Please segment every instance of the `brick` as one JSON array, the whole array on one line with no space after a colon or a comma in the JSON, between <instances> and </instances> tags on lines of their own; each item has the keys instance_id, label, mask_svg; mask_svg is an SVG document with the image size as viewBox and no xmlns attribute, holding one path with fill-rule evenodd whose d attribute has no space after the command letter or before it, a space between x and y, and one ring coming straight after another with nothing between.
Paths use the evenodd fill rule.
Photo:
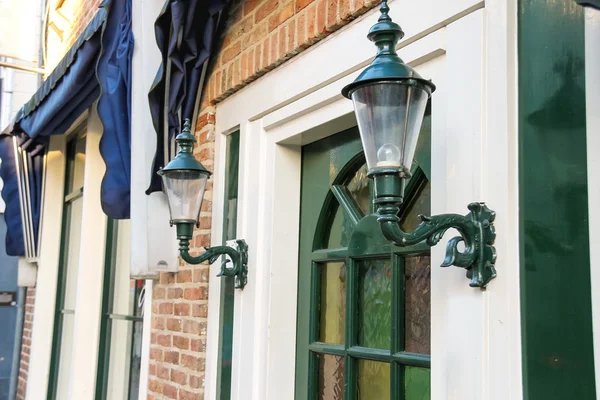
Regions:
<instances>
[{"instance_id":1,"label":"brick","mask_svg":"<svg viewBox=\"0 0 600 400\"><path fill-rule=\"evenodd\" d=\"M177 399L178 395L178 390L175 386L168 384L164 383L162 391L163 395L169 398L173 399Z\"/></svg>"},{"instance_id":2,"label":"brick","mask_svg":"<svg viewBox=\"0 0 600 400\"><path fill-rule=\"evenodd\" d=\"M174 273L165 272L161 272L160 275L160 284L170 284L175 282L175 280Z\"/></svg>"},{"instance_id":3,"label":"brick","mask_svg":"<svg viewBox=\"0 0 600 400\"><path fill-rule=\"evenodd\" d=\"M163 361L163 351L159 349L153 348L151 348L150 351L150 359L153 360L159 361Z\"/></svg>"},{"instance_id":4,"label":"brick","mask_svg":"<svg viewBox=\"0 0 600 400\"><path fill-rule=\"evenodd\" d=\"M189 386L192 388L199 388L203 387L203 381L202 377L193 375L189 375Z\"/></svg>"},{"instance_id":5,"label":"brick","mask_svg":"<svg viewBox=\"0 0 600 400\"><path fill-rule=\"evenodd\" d=\"M279 48L278 57L277 61L282 61L284 60L279 60L286 54L287 42L286 33L287 27L283 26L278 30L279 40Z\"/></svg>"},{"instance_id":6,"label":"brick","mask_svg":"<svg viewBox=\"0 0 600 400\"><path fill-rule=\"evenodd\" d=\"M255 24L257 24L265 18L274 11L276 10L279 4L279 0L264 0L262 4L257 9L255 15Z\"/></svg>"},{"instance_id":7,"label":"brick","mask_svg":"<svg viewBox=\"0 0 600 400\"><path fill-rule=\"evenodd\" d=\"M167 329L171 331L180 332L181 330L181 320L176 318L171 318L167 319Z\"/></svg>"},{"instance_id":8,"label":"brick","mask_svg":"<svg viewBox=\"0 0 600 400\"><path fill-rule=\"evenodd\" d=\"M149 375L152 376L156 376L157 366L156 364L150 364L149 367Z\"/></svg>"},{"instance_id":9,"label":"brick","mask_svg":"<svg viewBox=\"0 0 600 400\"><path fill-rule=\"evenodd\" d=\"M307 14L308 13L304 12L298 15L296 27L296 38L298 46L302 49L308 47L307 24Z\"/></svg>"},{"instance_id":10,"label":"brick","mask_svg":"<svg viewBox=\"0 0 600 400\"><path fill-rule=\"evenodd\" d=\"M191 341L187 338L180 336L174 336L173 339L173 346L181 349L186 350L189 348L189 343Z\"/></svg>"},{"instance_id":11,"label":"brick","mask_svg":"<svg viewBox=\"0 0 600 400\"><path fill-rule=\"evenodd\" d=\"M298 12L305 8L306 7L314 1L315 0L295 0L295 11Z\"/></svg>"},{"instance_id":12,"label":"brick","mask_svg":"<svg viewBox=\"0 0 600 400\"><path fill-rule=\"evenodd\" d=\"M209 280L209 268L205 267L202 267L195 270L194 269L193 278L193 282L208 282Z\"/></svg>"},{"instance_id":13,"label":"brick","mask_svg":"<svg viewBox=\"0 0 600 400\"><path fill-rule=\"evenodd\" d=\"M179 288L169 288L167 293L167 297L170 299L172 299L181 298L183 294L183 289Z\"/></svg>"},{"instance_id":14,"label":"brick","mask_svg":"<svg viewBox=\"0 0 600 400\"><path fill-rule=\"evenodd\" d=\"M256 9L256 7L264 0L247 0L243 2L243 15L245 16L249 14Z\"/></svg>"},{"instance_id":15,"label":"brick","mask_svg":"<svg viewBox=\"0 0 600 400\"><path fill-rule=\"evenodd\" d=\"M223 64L227 64L228 63L232 60L238 55L240 54L241 50L241 41L238 40L238 41L234 43L226 49L223 52L221 58Z\"/></svg>"},{"instance_id":16,"label":"brick","mask_svg":"<svg viewBox=\"0 0 600 400\"><path fill-rule=\"evenodd\" d=\"M184 389L180 389L179 396L179 400L203 400L204 397L202 393L197 393L188 391Z\"/></svg>"},{"instance_id":17,"label":"brick","mask_svg":"<svg viewBox=\"0 0 600 400\"><path fill-rule=\"evenodd\" d=\"M167 347L171 347L171 335L158 335L157 339L157 343L162 346Z\"/></svg>"},{"instance_id":18,"label":"brick","mask_svg":"<svg viewBox=\"0 0 600 400\"><path fill-rule=\"evenodd\" d=\"M293 1L290 1L286 4L276 12L272 14L269 18L268 31L271 32L281 25L290 18L294 15L295 9Z\"/></svg>"},{"instance_id":19,"label":"brick","mask_svg":"<svg viewBox=\"0 0 600 400\"><path fill-rule=\"evenodd\" d=\"M204 359L197 357L185 354L182 354L181 359L181 364L190 369L196 371L204 371Z\"/></svg>"},{"instance_id":20,"label":"brick","mask_svg":"<svg viewBox=\"0 0 600 400\"><path fill-rule=\"evenodd\" d=\"M327 0L318 0L317 11L316 28L316 32L317 36L321 36L327 33Z\"/></svg>"},{"instance_id":21,"label":"brick","mask_svg":"<svg viewBox=\"0 0 600 400\"><path fill-rule=\"evenodd\" d=\"M185 270L180 270L177 275L177 282L180 283L184 283L191 282L192 280L192 271L189 269Z\"/></svg>"},{"instance_id":22,"label":"brick","mask_svg":"<svg viewBox=\"0 0 600 400\"><path fill-rule=\"evenodd\" d=\"M287 23L289 24L288 25L286 31L287 51L288 55L290 53L294 54L296 51L296 20L292 20Z\"/></svg>"},{"instance_id":23,"label":"brick","mask_svg":"<svg viewBox=\"0 0 600 400\"><path fill-rule=\"evenodd\" d=\"M316 37L317 33L317 4L313 2L307 9L307 39L310 43Z\"/></svg>"},{"instance_id":24,"label":"brick","mask_svg":"<svg viewBox=\"0 0 600 400\"><path fill-rule=\"evenodd\" d=\"M336 28L338 24L339 20L338 9L338 0L327 0L327 27L330 32Z\"/></svg>"},{"instance_id":25,"label":"brick","mask_svg":"<svg viewBox=\"0 0 600 400\"><path fill-rule=\"evenodd\" d=\"M158 313L161 314L173 314L173 303L160 303L158 307Z\"/></svg>"},{"instance_id":26,"label":"brick","mask_svg":"<svg viewBox=\"0 0 600 400\"><path fill-rule=\"evenodd\" d=\"M174 315L179 316L189 316L190 312L190 305L186 303L179 303L174 305ZM196 270L195 272L194 270L194 276L195 274Z\"/></svg>"},{"instance_id":27,"label":"brick","mask_svg":"<svg viewBox=\"0 0 600 400\"><path fill-rule=\"evenodd\" d=\"M249 47L254 45L259 42L266 37L269 32L268 26L268 22L264 20L264 22L260 24L255 26L255 28L242 38L242 50L247 50Z\"/></svg>"},{"instance_id":28,"label":"brick","mask_svg":"<svg viewBox=\"0 0 600 400\"><path fill-rule=\"evenodd\" d=\"M208 309L207 304L193 304L192 307L192 316L195 317L201 317L206 318Z\"/></svg>"},{"instance_id":29,"label":"brick","mask_svg":"<svg viewBox=\"0 0 600 400\"><path fill-rule=\"evenodd\" d=\"M172 368L170 379L171 381L180 385L186 385L187 383L187 375L186 373L179 370L173 369Z\"/></svg>"},{"instance_id":30,"label":"brick","mask_svg":"<svg viewBox=\"0 0 600 400\"><path fill-rule=\"evenodd\" d=\"M199 322L194 320L185 320L183 324L183 332L185 333L200 334L205 334L205 325L203 322Z\"/></svg>"},{"instance_id":31,"label":"brick","mask_svg":"<svg viewBox=\"0 0 600 400\"><path fill-rule=\"evenodd\" d=\"M207 298L207 292L205 287L194 287L192 288L186 288L184 292L184 298L188 300L206 300Z\"/></svg>"},{"instance_id":32,"label":"brick","mask_svg":"<svg viewBox=\"0 0 600 400\"><path fill-rule=\"evenodd\" d=\"M339 0L339 15L342 21L348 21L352 19L351 6L351 0Z\"/></svg>"},{"instance_id":33,"label":"brick","mask_svg":"<svg viewBox=\"0 0 600 400\"><path fill-rule=\"evenodd\" d=\"M164 353L164 362L167 363L174 364L178 364L179 362L179 353L175 351L167 351L165 352Z\"/></svg>"},{"instance_id":34,"label":"brick","mask_svg":"<svg viewBox=\"0 0 600 400\"><path fill-rule=\"evenodd\" d=\"M157 367L156 373L159 378L164 379L169 379L170 373L170 369L164 366L159 364Z\"/></svg>"},{"instance_id":35,"label":"brick","mask_svg":"<svg viewBox=\"0 0 600 400\"><path fill-rule=\"evenodd\" d=\"M153 288L152 295L153 299L164 299L165 297L165 289L163 288Z\"/></svg>"},{"instance_id":36,"label":"brick","mask_svg":"<svg viewBox=\"0 0 600 400\"><path fill-rule=\"evenodd\" d=\"M190 340L190 350L194 352L205 352L206 347L206 343L205 339L194 339Z\"/></svg>"},{"instance_id":37,"label":"brick","mask_svg":"<svg viewBox=\"0 0 600 400\"><path fill-rule=\"evenodd\" d=\"M161 393L163 392L163 385L161 382L154 380L149 380L149 388L152 392Z\"/></svg>"}]
</instances>

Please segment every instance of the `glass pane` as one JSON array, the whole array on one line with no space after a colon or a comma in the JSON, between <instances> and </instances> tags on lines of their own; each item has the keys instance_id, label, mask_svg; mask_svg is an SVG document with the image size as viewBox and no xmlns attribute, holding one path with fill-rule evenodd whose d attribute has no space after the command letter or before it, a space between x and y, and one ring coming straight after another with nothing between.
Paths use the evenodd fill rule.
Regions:
<instances>
[{"instance_id":1,"label":"glass pane","mask_svg":"<svg viewBox=\"0 0 600 400\"><path fill-rule=\"evenodd\" d=\"M369 168L382 167L411 167L412 162L429 95L422 89L404 85L398 82L378 82L357 88L352 94L355 112L366 157Z\"/></svg>"},{"instance_id":2,"label":"glass pane","mask_svg":"<svg viewBox=\"0 0 600 400\"><path fill-rule=\"evenodd\" d=\"M392 315L391 311L392 297L392 275L391 260L365 260L358 262L359 269L358 328L358 342L360 346L384 349L390 349L391 339L391 323Z\"/></svg>"},{"instance_id":3,"label":"glass pane","mask_svg":"<svg viewBox=\"0 0 600 400\"><path fill-rule=\"evenodd\" d=\"M69 383L70 379L69 378L72 352L74 321L74 314L62 314L62 335L61 339L58 372L58 380L56 390L56 399L68 399Z\"/></svg>"},{"instance_id":4,"label":"glass pane","mask_svg":"<svg viewBox=\"0 0 600 400\"><path fill-rule=\"evenodd\" d=\"M167 194L171 218L173 220L189 220L194 221L198 220L202 202L208 177L207 173L202 173L195 171L174 171L165 173L162 177L163 185Z\"/></svg>"},{"instance_id":5,"label":"glass pane","mask_svg":"<svg viewBox=\"0 0 600 400\"><path fill-rule=\"evenodd\" d=\"M342 262L332 262L321 265L321 289L320 312L320 334L319 341L332 344L343 344L345 339L346 296L346 265Z\"/></svg>"},{"instance_id":6,"label":"glass pane","mask_svg":"<svg viewBox=\"0 0 600 400\"><path fill-rule=\"evenodd\" d=\"M134 399L138 397L139 378L141 359L142 322L134 322L122 320L111 320L110 358L108 372L107 398L118 400L131 398Z\"/></svg>"},{"instance_id":7,"label":"glass pane","mask_svg":"<svg viewBox=\"0 0 600 400\"><path fill-rule=\"evenodd\" d=\"M390 364L365 360L358 360L358 400L383 400L390 399Z\"/></svg>"},{"instance_id":8,"label":"glass pane","mask_svg":"<svg viewBox=\"0 0 600 400\"><path fill-rule=\"evenodd\" d=\"M421 214L426 215L431 215L430 207L431 201L431 190L430 183L426 182L419 190L419 192L414 199L401 214L401 226L403 230L409 232L413 230L421 223L417 216Z\"/></svg>"},{"instance_id":9,"label":"glass pane","mask_svg":"<svg viewBox=\"0 0 600 400\"><path fill-rule=\"evenodd\" d=\"M337 206L337 209L334 220L331 227L327 248L336 248L347 247L349 242L352 231L354 226L350 218L348 218L342 207Z\"/></svg>"},{"instance_id":10,"label":"glass pane","mask_svg":"<svg viewBox=\"0 0 600 400\"><path fill-rule=\"evenodd\" d=\"M130 220L120 220L114 222L117 224L116 235L113 239L113 243L115 255L113 294L113 302L112 313L124 315L133 315L134 311L135 297L135 281L130 279Z\"/></svg>"},{"instance_id":11,"label":"glass pane","mask_svg":"<svg viewBox=\"0 0 600 400\"><path fill-rule=\"evenodd\" d=\"M405 400L431 400L430 379L430 370L421 368L411 367L405 367Z\"/></svg>"},{"instance_id":12,"label":"glass pane","mask_svg":"<svg viewBox=\"0 0 600 400\"><path fill-rule=\"evenodd\" d=\"M68 194L83 187L84 180L85 162L86 154L85 156L86 135L82 135L69 143L68 156L69 161L68 162L67 189L66 194Z\"/></svg>"},{"instance_id":13,"label":"glass pane","mask_svg":"<svg viewBox=\"0 0 600 400\"><path fill-rule=\"evenodd\" d=\"M69 213L66 237L66 259L64 259L66 271L66 282L65 287L63 308L73 310L75 309L77 283L79 260L79 256L81 237L81 221L82 215L83 197L80 197L67 206L65 212Z\"/></svg>"},{"instance_id":14,"label":"glass pane","mask_svg":"<svg viewBox=\"0 0 600 400\"><path fill-rule=\"evenodd\" d=\"M322 354L317 355L319 366L318 400L340 400L344 398L344 357Z\"/></svg>"},{"instance_id":15,"label":"glass pane","mask_svg":"<svg viewBox=\"0 0 600 400\"><path fill-rule=\"evenodd\" d=\"M431 332L431 277L430 256L417 256L405 258L405 350L409 352L425 354L431 354L430 340Z\"/></svg>"},{"instance_id":16,"label":"glass pane","mask_svg":"<svg viewBox=\"0 0 600 400\"><path fill-rule=\"evenodd\" d=\"M365 164L359 169L347 186L348 189L359 206L363 212L367 215L371 213L371 205L372 205L370 189L370 184L371 180L367 176L367 165Z\"/></svg>"}]
</instances>

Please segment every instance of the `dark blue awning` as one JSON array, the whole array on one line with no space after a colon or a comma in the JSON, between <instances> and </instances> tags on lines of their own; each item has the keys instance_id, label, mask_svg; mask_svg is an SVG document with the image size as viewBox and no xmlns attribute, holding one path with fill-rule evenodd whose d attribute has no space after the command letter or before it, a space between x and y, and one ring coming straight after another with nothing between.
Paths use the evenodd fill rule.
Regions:
<instances>
[{"instance_id":1,"label":"dark blue awning","mask_svg":"<svg viewBox=\"0 0 600 400\"><path fill-rule=\"evenodd\" d=\"M155 23L155 33L157 44L162 55L162 62L149 93L150 108L154 126L157 136L157 148L151 174L151 182L147 194L163 190L161 181L156 172L168 162L173 155L171 147L168 145L181 129L182 121L190 119L195 127L195 112L199 102L198 94L204 79L203 71L213 49L218 34L225 25L226 9L231 0L167 0ZM167 112L167 130L165 133L165 108Z\"/></svg>"},{"instance_id":2,"label":"dark blue awning","mask_svg":"<svg viewBox=\"0 0 600 400\"><path fill-rule=\"evenodd\" d=\"M106 215L116 218L129 218L130 168L130 119L131 57L133 49L133 38L131 30L131 0L105 0L88 26L39 89L17 114L14 120L0 137L0 175L4 182L2 196L6 204L5 219L9 228L7 236L7 254L15 256L37 257L43 188L45 154L49 135L62 135L91 104L98 99L98 114L104 127L100 150L107 167L102 183L101 202Z\"/></svg>"}]
</instances>

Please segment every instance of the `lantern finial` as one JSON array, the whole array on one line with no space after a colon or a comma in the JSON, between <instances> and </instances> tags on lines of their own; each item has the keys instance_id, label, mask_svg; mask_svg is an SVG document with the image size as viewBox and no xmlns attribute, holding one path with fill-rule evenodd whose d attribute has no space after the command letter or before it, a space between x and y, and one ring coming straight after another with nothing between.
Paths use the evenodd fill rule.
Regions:
<instances>
[{"instance_id":1,"label":"lantern finial","mask_svg":"<svg viewBox=\"0 0 600 400\"><path fill-rule=\"evenodd\" d=\"M378 20L380 22L387 21L391 21L391 19L388 14L388 13L390 10L390 9L387 3L387 0L383 0L381 3L381 5L380 9L381 15Z\"/></svg>"}]
</instances>

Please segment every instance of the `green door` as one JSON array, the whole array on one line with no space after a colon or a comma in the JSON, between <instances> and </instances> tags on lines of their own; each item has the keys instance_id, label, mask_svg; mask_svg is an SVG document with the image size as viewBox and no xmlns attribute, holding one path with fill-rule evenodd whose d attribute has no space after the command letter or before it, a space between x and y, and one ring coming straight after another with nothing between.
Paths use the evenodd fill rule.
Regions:
<instances>
[{"instance_id":1,"label":"green door","mask_svg":"<svg viewBox=\"0 0 600 400\"><path fill-rule=\"evenodd\" d=\"M401 249L390 245L383 237L373 214L371 181L366 177L367 170L357 129L353 128L303 147L302 161L301 226L300 237L296 371L296 399L320 399L329 400L346 399L373 400L396 399L421 400L430 399L430 267L429 248L425 245ZM407 187L402 223L404 228L412 230L418 223L418 214L428 214L430 210L429 172L430 168L430 119L427 115L413 166L413 177Z\"/></svg>"}]
</instances>

